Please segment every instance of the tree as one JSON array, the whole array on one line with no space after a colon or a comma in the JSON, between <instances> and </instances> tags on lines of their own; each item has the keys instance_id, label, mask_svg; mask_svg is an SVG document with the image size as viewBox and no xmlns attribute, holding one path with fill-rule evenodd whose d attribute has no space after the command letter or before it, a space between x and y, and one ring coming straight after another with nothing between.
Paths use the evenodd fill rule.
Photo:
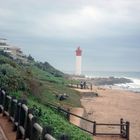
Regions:
<instances>
[{"instance_id":1,"label":"tree","mask_svg":"<svg viewBox=\"0 0 140 140\"><path fill-rule=\"evenodd\" d=\"M29 53L29 56L27 57L29 61L34 61L34 59Z\"/></svg>"}]
</instances>

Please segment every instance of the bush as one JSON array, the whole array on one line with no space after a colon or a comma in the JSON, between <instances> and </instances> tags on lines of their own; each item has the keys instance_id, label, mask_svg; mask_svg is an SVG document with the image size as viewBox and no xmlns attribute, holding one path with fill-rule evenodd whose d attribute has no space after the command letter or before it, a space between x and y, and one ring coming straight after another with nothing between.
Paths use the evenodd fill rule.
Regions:
<instances>
[{"instance_id":1,"label":"bush","mask_svg":"<svg viewBox=\"0 0 140 140\"><path fill-rule=\"evenodd\" d=\"M11 59L13 58L6 57L2 55L1 57L0 55L0 64L8 64L12 66L13 67L17 67L17 64Z\"/></svg>"},{"instance_id":2,"label":"bush","mask_svg":"<svg viewBox=\"0 0 140 140\"><path fill-rule=\"evenodd\" d=\"M0 87L8 91L14 91L21 90L25 90L26 86L26 84L25 84L23 79L19 72L18 72L16 68L12 67L10 64L4 64L0 65Z\"/></svg>"},{"instance_id":3,"label":"bush","mask_svg":"<svg viewBox=\"0 0 140 140\"><path fill-rule=\"evenodd\" d=\"M75 126L69 123L66 118L58 113L59 112L50 108L40 104L30 99L28 103L29 103L29 106L33 108L34 112L33 114L37 117L39 122L42 126L47 126L49 130L50 128L51 134L51 135L55 137L55 138L59 140L59 139L64 138L68 138L68 140L89 140L93 139L91 135L85 132L84 132Z\"/></svg>"}]
</instances>

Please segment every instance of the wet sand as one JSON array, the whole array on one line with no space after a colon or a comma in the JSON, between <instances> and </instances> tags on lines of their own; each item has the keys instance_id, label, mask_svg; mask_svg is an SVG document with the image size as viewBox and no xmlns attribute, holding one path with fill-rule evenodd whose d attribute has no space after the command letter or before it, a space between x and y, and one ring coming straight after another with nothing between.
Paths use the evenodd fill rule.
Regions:
<instances>
[{"instance_id":1,"label":"wet sand","mask_svg":"<svg viewBox=\"0 0 140 140\"><path fill-rule=\"evenodd\" d=\"M106 89L102 88L94 87L92 91L97 92L99 96L98 97L94 97L86 96L81 99L81 103L87 113L87 115L86 117L91 120L95 121L98 123L120 123L120 118L124 118L125 121L129 121L130 123L130 140L140 140L140 94L122 90L110 89ZM101 132L108 132L108 130L110 131L117 132L119 129L111 127L105 128L103 127L102 129L101 127L96 129ZM87 90L75 89L81 92L86 92L83 94L87 94L85 93L90 91L88 90Z\"/></svg>"}]
</instances>

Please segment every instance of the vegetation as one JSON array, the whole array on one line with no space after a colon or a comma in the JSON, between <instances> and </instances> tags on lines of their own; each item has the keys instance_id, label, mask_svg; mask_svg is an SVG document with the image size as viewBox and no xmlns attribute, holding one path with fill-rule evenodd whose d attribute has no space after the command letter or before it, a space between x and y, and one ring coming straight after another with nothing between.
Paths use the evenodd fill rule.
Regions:
<instances>
[{"instance_id":1,"label":"vegetation","mask_svg":"<svg viewBox=\"0 0 140 140\"><path fill-rule=\"evenodd\" d=\"M57 138L58 139L60 138L62 134L67 134L70 139L75 140L79 139L84 140L89 140L92 138L86 133L85 133L69 123L63 115L62 115L58 112L46 106L46 102L50 102L57 105L67 108L80 106L80 94L77 92L71 89L66 86L70 81L65 78L66 76L65 74L59 71L52 67L49 63L45 62L46 63L35 62L33 58L30 56L28 57L29 61L27 64L24 64L7 56L6 55L1 53L0 56L0 87L4 89L10 94L15 96L18 98L23 98L27 99L28 103L31 108L35 108L36 111L34 112L42 126L46 125L50 128L51 134ZM61 101L56 97L60 94L64 94L64 92L68 96L67 100Z\"/></svg>"},{"instance_id":2,"label":"vegetation","mask_svg":"<svg viewBox=\"0 0 140 140\"><path fill-rule=\"evenodd\" d=\"M56 77L63 77L64 75L64 73L63 73L58 70L57 70L53 67L47 62L41 63L43 62L39 62L35 63L36 66L41 69L48 72Z\"/></svg>"},{"instance_id":3,"label":"vegetation","mask_svg":"<svg viewBox=\"0 0 140 140\"><path fill-rule=\"evenodd\" d=\"M36 115L39 119L39 123L43 126L48 126L48 127L50 131L51 135L55 136L55 138L60 139L61 136L64 135L66 135L70 138L68 139L75 140L91 140L91 137L87 134L75 126L70 124L64 116L55 110L52 109L43 105L38 103L32 99L29 99L29 103L30 107L34 108L35 110L34 115Z\"/></svg>"}]
</instances>

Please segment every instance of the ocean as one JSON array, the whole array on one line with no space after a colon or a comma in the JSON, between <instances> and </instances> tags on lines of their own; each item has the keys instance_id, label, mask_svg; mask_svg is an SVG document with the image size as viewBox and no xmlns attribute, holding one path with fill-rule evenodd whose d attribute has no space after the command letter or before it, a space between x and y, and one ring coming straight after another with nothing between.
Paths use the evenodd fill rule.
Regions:
<instances>
[{"instance_id":1,"label":"ocean","mask_svg":"<svg viewBox=\"0 0 140 140\"><path fill-rule=\"evenodd\" d=\"M87 77L93 78L97 78L101 77L99 78L107 77L105 78L109 77L113 77L111 76L118 78L125 78L129 79L133 81L133 83L117 84L116 84L113 86L111 87L116 88L120 88L126 90L137 92L139 92L140 94L140 72L120 72L104 71L90 71L86 72L83 72L83 76L84 75Z\"/></svg>"}]
</instances>

